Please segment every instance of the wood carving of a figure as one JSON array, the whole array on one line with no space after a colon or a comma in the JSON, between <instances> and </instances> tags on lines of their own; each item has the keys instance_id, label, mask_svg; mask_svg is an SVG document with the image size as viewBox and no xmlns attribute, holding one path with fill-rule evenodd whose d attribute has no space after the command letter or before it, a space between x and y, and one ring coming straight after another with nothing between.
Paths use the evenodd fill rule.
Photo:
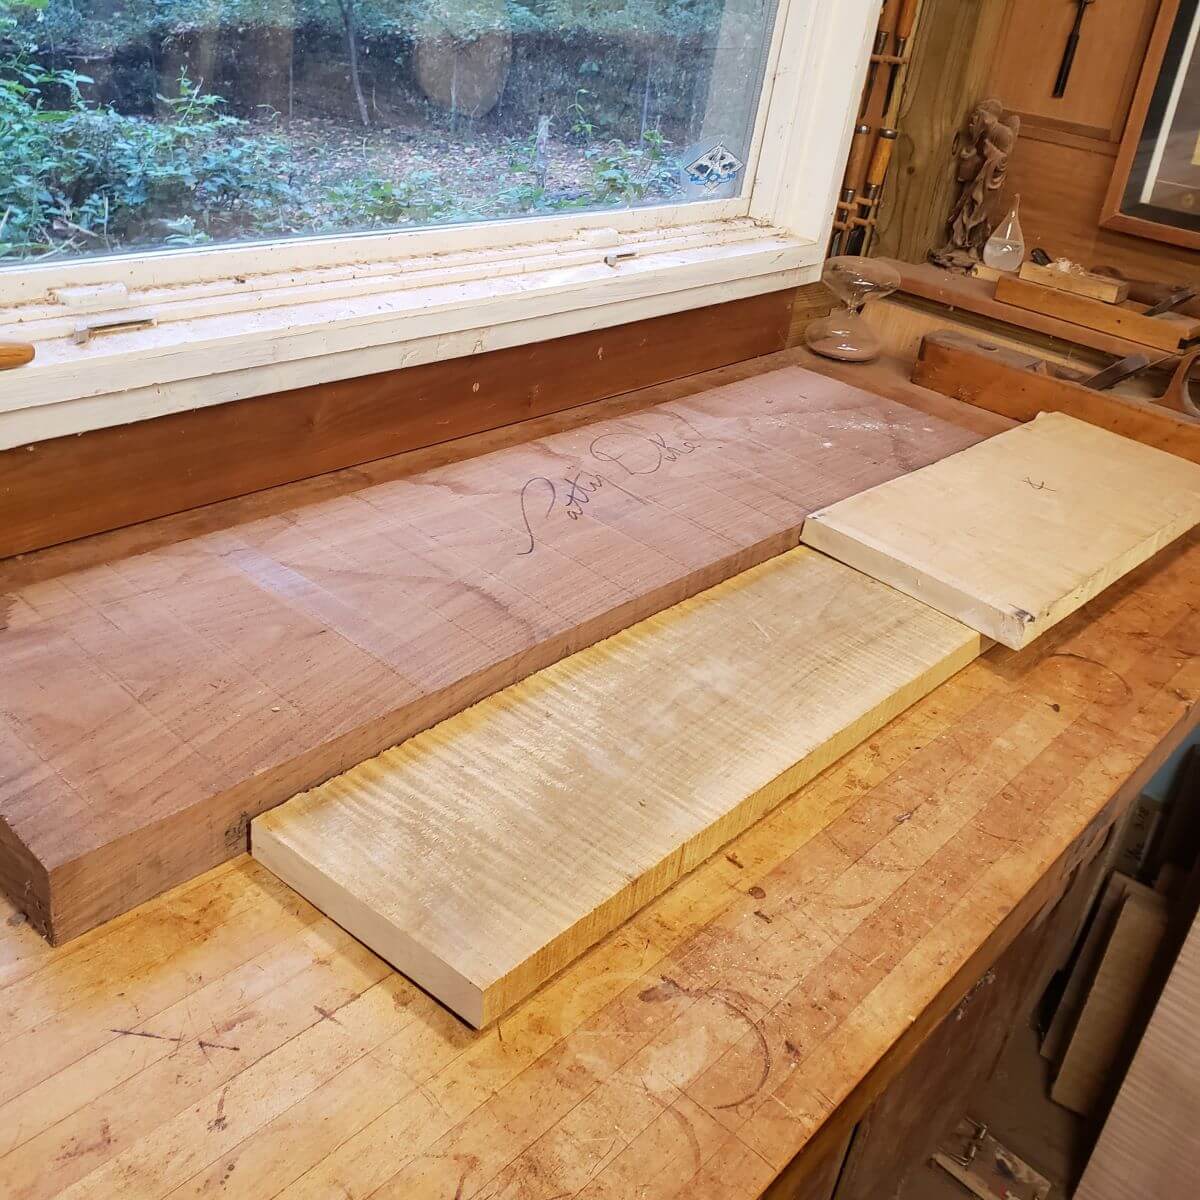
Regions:
<instances>
[{"instance_id":1,"label":"wood carving of a figure","mask_svg":"<svg viewBox=\"0 0 1200 1200\"><path fill-rule=\"evenodd\" d=\"M932 256L936 261L965 266L980 260L983 247L992 232L993 221L989 213L989 198L1002 188L1007 173L1008 161L1017 139L1020 125L1019 116L1006 114L1000 100L990 99L981 103L971 114L965 129L956 136L955 146L959 194L949 220L950 238L948 244Z\"/></svg>"}]
</instances>

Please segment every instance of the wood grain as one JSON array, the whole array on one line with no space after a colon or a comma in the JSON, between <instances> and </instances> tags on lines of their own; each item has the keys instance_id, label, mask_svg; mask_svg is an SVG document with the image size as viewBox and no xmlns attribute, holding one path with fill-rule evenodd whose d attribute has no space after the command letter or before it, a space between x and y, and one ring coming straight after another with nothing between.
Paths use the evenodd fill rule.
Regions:
<instances>
[{"instance_id":1,"label":"wood grain","mask_svg":"<svg viewBox=\"0 0 1200 1200\"><path fill-rule=\"evenodd\" d=\"M878 240L874 252L916 263L923 262L929 250L944 245L948 237L948 222L957 194L954 142L971 108L986 96L985 84L1009 0L979 0L967 5L954 0L923 0L897 120L900 134L880 203Z\"/></svg>"},{"instance_id":2,"label":"wood grain","mask_svg":"<svg viewBox=\"0 0 1200 1200\"><path fill-rule=\"evenodd\" d=\"M797 289L793 289L548 341L259 397L0 451L0 558L494 428L783 349L787 343ZM825 294L819 285L804 311Z\"/></svg>"},{"instance_id":3,"label":"wood grain","mask_svg":"<svg viewBox=\"0 0 1200 1200\"><path fill-rule=\"evenodd\" d=\"M6 590L6 628L0 631L0 674L6 681L0 720L0 882L56 940L70 937L245 849L250 818L553 661L795 545L808 511L977 441L979 434L798 368L789 368L413 475L353 488L138 554L99 561Z\"/></svg>"},{"instance_id":4,"label":"wood grain","mask_svg":"<svg viewBox=\"0 0 1200 1200\"><path fill-rule=\"evenodd\" d=\"M1082 346L1119 357L1146 350L1143 344L1105 330L1095 329L1052 315L999 300L996 295L996 283L953 273L928 263L893 263L901 275L901 291L955 310L961 310L1016 329L1062 341L1068 350L1073 346Z\"/></svg>"},{"instance_id":5,"label":"wood grain","mask_svg":"<svg viewBox=\"0 0 1200 1200\"><path fill-rule=\"evenodd\" d=\"M1130 570L1200 522L1200 466L1057 413L1050 413L932 465L812 513L805 523L802 541L909 594L1012 648L1021 648Z\"/></svg>"},{"instance_id":6,"label":"wood grain","mask_svg":"<svg viewBox=\"0 0 1200 1200\"><path fill-rule=\"evenodd\" d=\"M1094 854L1123 806L1200 716L1199 537L1192 535L1019 654L993 648L710 858L488 1031L474 1033L244 855L64 947L50 948L0 899L0 1170L9 1200L258 1196L311 1200L345 1195L422 1200L492 1196L539 1200L753 1200L789 1162L821 1164L941 1021Z\"/></svg>"},{"instance_id":7,"label":"wood grain","mask_svg":"<svg viewBox=\"0 0 1200 1200\"><path fill-rule=\"evenodd\" d=\"M1200 1064L1197 1060L1196 1026L1200 1023L1200 923L1194 922L1100 1135L1094 1151L1075 1194L1078 1200L1122 1200L1137 1195L1163 1197L1186 1196L1194 1190L1200 1162L1196 1117L1200 1109Z\"/></svg>"},{"instance_id":8,"label":"wood grain","mask_svg":"<svg viewBox=\"0 0 1200 1200\"><path fill-rule=\"evenodd\" d=\"M1025 422L1044 412L1059 412L1200 464L1200 421L1144 401L1104 392L1010 365L1003 352L989 353L959 335L949 332L925 336L912 378L916 383L962 401Z\"/></svg>"},{"instance_id":9,"label":"wood grain","mask_svg":"<svg viewBox=\"0 0 1200 1200\"><path fill-rule=\"evenodd\" d=\"M1128 299L1130 287L1128 282L1089 272L1077 272L1042 266L1032 261L1027 261L1021 264L1018 274L1020 279L1053 289L1067 292L1110 304L1119 304Z\"/></svg>"},{"instance_id":10,"label":"wood grain","mask_svg":"<svg viewBox=\"0 0 1200 1200\"><path fill-rule=\"evenodd\" d=\"M1128 0L1116 5L1093 5L1085 15L1078 48L1064 97L1051 95L1067 39L1075 18L1074 5L1048 5L1042 0L1012 0L1002 38L991 49L989 87L1023 120L1022 137L1041 126L1064 129L1104 141L1119 138L1157 6L1157 0Z\"/></svg>"},{"instance_id":11,"label":"wood grain","mask_svg":"<svg viewBox=\"0 0 1200 1200\"><path fill-rule=\"evenodd\" d=\"M995 285L996 301L1046 315L1169 352L1176 352L1200 334L1200 319L1169 313L1154 317L1144 316L1143 307L1129 302L1123 305L1112 305L1083 296L1073 295L1010 276L1003 276Z\"/></svg>"},{"instance_id":12,"label":"wood grain","mask_svg":"<svg viewBox=\"0 0 1200 1200\"><path fill-rule=\"evenodd\" d=\"M1153 983L1155 964L1167 932L1168 916L1165 899L1153 892L1135 891L1126 895L1051 1087L1052 1100L1084 1116L1098 1116L1114 1084L1113 1073L1121 1062L1123 1048L1137 1040L1139 1015L1148 1001L1147 990Z\"/></svg>"},{"instance_id":13,"label":"wood grain","mask_svg":"<svg viewBox=\"0 0 1200 1200\"><path fill-rule=\"evenodd\" d=\"M974 630L803 547L768 562L539 672L457 716L254 820L250 838L254 856L354 935L477 1028L487 1025L785 797L979 654L984 642Z\"/></svg>"}]
</instances>

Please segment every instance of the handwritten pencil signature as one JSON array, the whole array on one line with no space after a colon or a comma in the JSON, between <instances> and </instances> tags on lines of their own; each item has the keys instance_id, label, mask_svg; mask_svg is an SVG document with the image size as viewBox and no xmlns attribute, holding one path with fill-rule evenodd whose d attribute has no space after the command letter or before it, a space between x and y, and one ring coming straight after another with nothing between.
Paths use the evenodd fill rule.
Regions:
<instances>
[{"instance_id":1,"label":"handwritten pencil signature","mask_svg":"<svg viewBox=\"0 0 1200 1200\"><path fill-rule=\"evenodd\" d=\"M588 453L593 460L610 465L622 474L618 478L651 475L697 450L704 439L691 423L676 414L668 414L687 428L688 436L669 440L664 434L619 432L598 435L589 443ZM539 475L529 478L520 489L519 502L528 545L517 552L520 556L532 554L537 544L531 521L529 505L539 494L547 505L541 519L546 520L559 506L570 520L578 520L599 491L606 486L633 495L606 475L582 468L558 480Z\"/></svg>"}]
</instances>

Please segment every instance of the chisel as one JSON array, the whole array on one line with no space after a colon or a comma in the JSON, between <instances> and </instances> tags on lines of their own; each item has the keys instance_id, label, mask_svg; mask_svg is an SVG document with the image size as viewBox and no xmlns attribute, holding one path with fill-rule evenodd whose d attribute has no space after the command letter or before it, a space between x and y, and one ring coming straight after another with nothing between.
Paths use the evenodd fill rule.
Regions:
<instances>
[{"instance_id":1,"label":"chisel","mask_svg":"<svg viewBox=\"0 0 1200 1200\"><path fill-rule=\"evenodd\" d=\"M32 344L16 343L0 343L0 370L6 370L24 365L32 361L35 355L35 348Z\"/></svg>"},{"instance_id":2,"label":"chisel","mask_svg":"<svg viewBox=\"0 0 1200 1200\"><path fill-rule=\"evenodd\" d=\"M919 0L901 0L901 6L895 29L894 53L897 58L903 59L907 44L912 34ZM903 64L897 61L891 65L889 80L883 108L884 120L888 120L899 74Z\"/></svg>"},{"instance_id":3,"label":"chisel","mask_svg":"<svg viewBox=\"0 0 1200 1200\"><path fill-rule=\"evenodd\" d=\"M866 84L860 105L859 116L860 120L867 112L877 79L879 63L876 59L885 52L890 38L890 11L895 0L884 0L872 52L872 59L869 66Z\"/></svg>"},{"instance_id":4,"label":"chisel","mask_svg":"<svg viewBox=\"0 0 1200 1200\"><path fill-rule=\"evenodd\" d=\"M1077 7L1073 27L1068 37L1062 60L1052 94L1053 98L1063 98L1066 90L1080 38L1083 19L1088 7L1095 0L1074 0Z\"/></svg>"},{"instance_id":5,"label":"chisel","mask_svg":"<svg viewBox=\"0 0 1200 1200\"><path fill-rule=\"evenodd\" d=\"M887 172L898 133L897 129L881 129L876 142L860 203L863 217L869 217L877 203ZM855 235L855 242L848 252L854 254L865 254L870 245L871 233L869 227L864 225L859 227Z\"/></svg>"},{"instance_id":6,"label":"chisel","mask_svg":"<svg viewBox=\"0 0 1200 1200\"><path fill-rule=\"evenodd\" d=\"M853 215L858 189L862 184L870 142L872 127L868 124L860 124L855 127L848 157L844 180L844 185L839 202L839 208L844 210L843 220L848 223ZM840 254L849 236L849 227L835 232L830 251L831 257Z\"/></svg>"}]
</instances>

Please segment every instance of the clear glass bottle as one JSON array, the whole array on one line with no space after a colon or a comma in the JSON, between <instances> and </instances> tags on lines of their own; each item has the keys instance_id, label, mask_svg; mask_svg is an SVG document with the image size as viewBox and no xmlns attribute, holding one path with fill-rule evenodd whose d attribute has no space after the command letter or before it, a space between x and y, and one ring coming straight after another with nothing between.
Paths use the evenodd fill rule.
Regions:
<instances>
[{"instance_id":1,"label":"clear glass bottle","mask_svg":"<svg viewBox=\"0 0 1200 1200\"><path fill-rule=\"evenodd\" d=\"M1020 199L1019 195L1014 198L1013 207L1006 217L997 226L984 247L983 260L985 265L996 270L1007 272L1017 272L1025 258L1025 244L1019 218L1019 207Z\"/></svg>"}]
</instances>

